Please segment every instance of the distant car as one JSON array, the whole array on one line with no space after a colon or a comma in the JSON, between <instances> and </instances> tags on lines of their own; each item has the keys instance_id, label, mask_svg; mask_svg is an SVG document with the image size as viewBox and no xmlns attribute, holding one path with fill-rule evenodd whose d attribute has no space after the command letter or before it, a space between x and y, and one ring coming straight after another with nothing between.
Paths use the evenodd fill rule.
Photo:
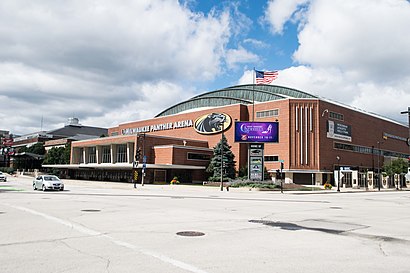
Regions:
<instances>
[{"instance_id":1,"label":"distant car","mask_svg":"<svg viewBox=\"0 0 410 273\"><path fill-rule=\"evenodd\" d=\"M53 175L40 175L33 180L33 189L35 190L40 189L44 191L49 190L58 190L63 191L64 189L64 184L57 176Z\"/></svg>"},{"instance_id":2,"label":"distant car","mask_svg":"<svg viewBox=\"0 0 410 273\"><path fill-rule=\"evenodd\" d=\"M5 174L1 172L0 173L0 181L6 182L7 180L7 178Z\"/></svg>"}]
</instances>

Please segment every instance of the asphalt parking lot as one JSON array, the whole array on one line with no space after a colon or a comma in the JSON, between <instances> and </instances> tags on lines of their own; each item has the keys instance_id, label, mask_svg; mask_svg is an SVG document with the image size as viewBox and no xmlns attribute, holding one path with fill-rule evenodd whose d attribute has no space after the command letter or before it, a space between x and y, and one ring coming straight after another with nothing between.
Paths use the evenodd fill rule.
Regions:
<instances>
[{"instance_id":1,"label":"asphalt parking lot","mask_svg":"<svg viewBox=\"0 0 410 273\"><path fill-rule=\"evenodd\" d=\"M31 178L21 177L11 177L7 183L0 183L0 272L316 272L410 272L410 191L346 192L330 194L304 194L234 190L221 192L218 188L175 185L147 185L134 189L132 184L123 184L67 180L64 192L44 192L31 190Z\"/></svg>"}]
</instances>

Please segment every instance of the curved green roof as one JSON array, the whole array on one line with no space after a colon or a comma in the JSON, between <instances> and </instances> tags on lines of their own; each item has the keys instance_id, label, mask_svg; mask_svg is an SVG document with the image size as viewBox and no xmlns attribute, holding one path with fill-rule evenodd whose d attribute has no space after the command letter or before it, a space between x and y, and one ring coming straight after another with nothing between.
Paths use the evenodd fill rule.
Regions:
<instances>
[{"instance_id":1,"label":"curved green roof","mask_svg":"<svg viewBox=\"0 0 410 273\"><path fill-rule=\"evenodd\" d=\"M287 98L317 98L319 97L295 89L273 85L256 85L250 84L248 85L242 85L234 86L218 90L208 92L194 97L170 107L157 115L155 117L167 116L194 109L204 107L215 107L241 103L244 104L252 104L253 101L261 102L277 100Z\"/></svg>"}]
</instances>

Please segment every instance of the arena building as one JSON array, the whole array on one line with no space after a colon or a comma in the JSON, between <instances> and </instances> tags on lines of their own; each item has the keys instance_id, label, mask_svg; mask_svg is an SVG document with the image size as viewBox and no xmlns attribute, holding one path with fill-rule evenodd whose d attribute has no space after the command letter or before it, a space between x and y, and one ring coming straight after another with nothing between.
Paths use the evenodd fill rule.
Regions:
<instances>
[{"instance_id":1,"label":"arena building","mask_svg":"<svg viewBox=\"0 0 410 273\"><path fill-rule=\"evenodd\" d=\"M326 182L334 184L335 177L340 176L344 187L361 187L374 185L372 181L372 172L377 172L387 161L397 158L409 158L409 132L406 126L392 120L297 90L285 87L272 85L240 85L205 93L172 106L151 119L124 123L109 129L109 137L72 142L71 165L55 166L64 169L67 176L79 179L122 181L131 181L133 162L138 149L142 154L137 169L145 171L144 183L168 182L176 175L183 183L201 183L207 179L205 170L213 153L213 149L220 140L222 129L235 156L237 169L248 165L248 143L235 142L235 123L247 121L262 122L276 122L278 131L278 138L276 142L264 143L263 157L265 166L272 174L283 165L286 183L311 184L322 185Z\"/></svg>"}]
</instances>

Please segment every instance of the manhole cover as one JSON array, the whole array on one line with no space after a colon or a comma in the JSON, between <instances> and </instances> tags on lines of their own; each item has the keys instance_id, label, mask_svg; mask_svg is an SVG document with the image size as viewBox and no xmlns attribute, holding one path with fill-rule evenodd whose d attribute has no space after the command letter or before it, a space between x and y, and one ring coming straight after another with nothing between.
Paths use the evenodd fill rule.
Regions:
<instances>
[{"instance_id":1,"label":"manhole cover","mask_svg":"<svg viewBox=\"0 0 410 273\"><path fill-rule=\"evenodd\" d=\"M4 214L5 212L0 211L0 214Z\"/></svg>"},{"instance_id":2,"label":"manhole cover","mask_svg":"<svg viewBox=\"0 0 410 273\"><path fill-rule=\"evenodd\" d=\"M192 231L182 231L180 232L175 233L180 236L186 236L190 237L203 236L206 234L202 232Z\"/></svg>"},{"instance_id":3,"label":"manhole cover","mask_svg":"<svg viewBox=\"0 0 410 273\"><path fill-rule=\"evenodd\" d=\"M102 210L94 209L84 209L80 211L87 212L99 212Z\"/></svg>"},{"instance_id":4,"label":"manhole cover","mask_svg":"<svg viewBox=\"0 0 410 273\"><path fill-rule=\"evenodd\" d=\"M342 207L330 207L330 209L342 209Z\"/></svg>"}]
</instances>

